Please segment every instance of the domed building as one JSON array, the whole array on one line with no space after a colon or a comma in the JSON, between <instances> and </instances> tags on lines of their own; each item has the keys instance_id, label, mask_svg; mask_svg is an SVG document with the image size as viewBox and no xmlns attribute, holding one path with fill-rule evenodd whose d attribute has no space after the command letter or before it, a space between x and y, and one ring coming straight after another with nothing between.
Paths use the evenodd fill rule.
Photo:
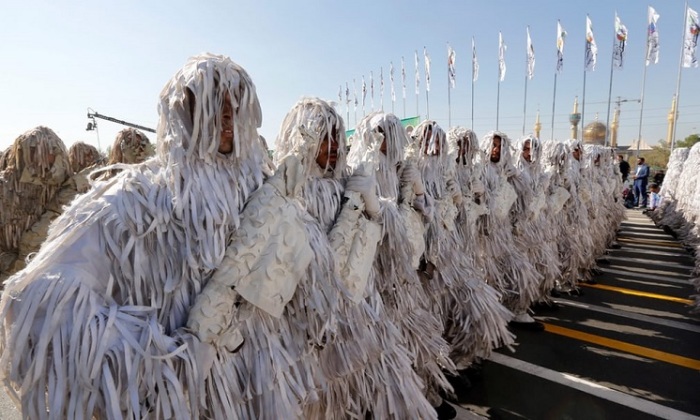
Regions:
<instances>
[{"instance_id":1,"label":"domed building","mask_svg":"<svg viewBox=\"0 0 700 420\"><path fill-rule=\"evenodd\" d=\"M583 132L583 139L584 143L588 144L605 145L607 129L606 125L596 120L590 123L584 127Z\"/></svg>"}]
</instances>

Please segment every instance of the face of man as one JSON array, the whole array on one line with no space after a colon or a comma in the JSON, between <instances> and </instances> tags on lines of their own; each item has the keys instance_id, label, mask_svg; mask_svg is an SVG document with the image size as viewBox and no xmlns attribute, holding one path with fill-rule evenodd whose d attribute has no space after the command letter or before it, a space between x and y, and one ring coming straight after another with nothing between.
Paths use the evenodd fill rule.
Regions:
<instances>
[{"instance_id":1,"label":"face of man","mask_svg":"<svg viewBox=\"0 0 700 420\"><path fill-rule=\"evenodd\" d=\"M334 170L336 165L339 145L337 138L337 131L334 126L331 131L325 137L321 142L316 160L317 163L321 168L326 169Z\"/></svg>"},{"instance_id":2,"label":"face of man","mask_svg":"<svg viewBox=\"0 0 700 420\"><path fill-rule=\"evenodd\" d=\"M644 161L642 159L638 159L637 161L637 165L640 165L644 163Z\"/></svg>"},{"instance_id":3,"label":"face of man","mask_svg":"<svg viewBox=\"0 0 700 420\"><path fill-rule=\"evenodd\" d=\"M387 143L385 135L384 138L384 139L380 147L380 152L384 155L386 156L387 154ZM381 134L384 135L384 132L383 128L381 126L377 126L376 131Z\"/></svg>"},{"instance_id":4,"label":"face of man","mask_svg":"<svg viewBox=\"0 0 700 420\"><path fill-rule=\"evenodd\" d=\"M522 156L527 162L531 162L532 161L531 150L531 141L525 141L523 145Z\"/></svg>"},{"instance_id":5,"label":"face of man","mask_svg":"<svg viewBox=\"0 0 700 420\"><path fill-rule=\"evenodd\" d=\"M466 163L466 156L469 148L469 144L468 140L465 136L464 138L459 138L458 143L458 153L457 162L460 163L458 162Z\"/></svg>"},{"instance_id":6,"label":"face of man","mask_svg":"<svg viewBox=\"0 0 700 420\"><path fill-rule=\"evenodd\" d=\"M227 91L222 108L220 143L218 151L223 154L230 154L233 150L233 108L230 96Z\"/></svg>"},{"instance_id":7,"label":"face of man","mask_svg":"<svg viewBox=\"0 0 700 420\"><path fill-rule=\"evenodd\" d=\"M433 138L434 144L434 151L429 152L430 146L430 141L433 133L432 126L428 126L427 130L425 132L424 144L423 153L427 155L434 156L439 155L441 147L440 142L438 137Z\"/></svg>"},{"instance_id":8,"label":"face of man","mask_svg":"<svg viewBox=\"0 0 700 420\"><path fill-rule=\"evenodd\" d=\"M580 161L581 156L581 152L580 148L576 147L572 152L572 156L578 161Z\"/></svg>"},{"instance_id":9,"label":"face of man","mask_svg":"<svg viewBox=\"0 0 700 420\"><path fill-rule=\"evenodd\" d=\"M500 161L501 154L501 150L502 138L499 136L494 136L492 142L492 148L491 152L490 157L491 162L496 163Z\"/></svg>"}]
</instances>

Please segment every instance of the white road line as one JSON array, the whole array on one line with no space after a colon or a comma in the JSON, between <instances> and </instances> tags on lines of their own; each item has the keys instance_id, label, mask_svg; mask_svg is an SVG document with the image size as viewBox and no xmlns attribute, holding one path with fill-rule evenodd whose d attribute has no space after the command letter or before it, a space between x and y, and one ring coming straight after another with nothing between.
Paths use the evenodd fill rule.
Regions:
<instances>
[{"instance_id":1,"label":"white road line","mask_svg":"<svg viewBox=\"0 0 700 420\"><path fill-rule=\"evenodd\" d=\"M608 273L622 275L635 278L659 281L678 284L692 286L690 276L686 276L688 279L679 279L656 275L651 275L638 272L621 270L617 270L610 268L603 267L599 267L601 271Z\"/></svg>"},{"instance_id":2,"label":"white road line","mask_svg":"<svg viewBox=\"0 0 700 420\"><path fill-rule=\"evenodd\" d=\"M493 353L489 360L507 367L521 371L577 390L644 413L666 419L700 419L700 417L633 396L578 377L574 375L559 372L498 353Z\"/></svg>"},{"instance_id":3,"label":"white road line","mask_svg":"<svg viewBox=\"0 0 700 420\"><path fill-rule=\"evenodd\" d=\"M658 266L661 268L667 268L692 269L695 265L690 263L686 264L682 263L661 261L654 261L649 259L623 256L619 256L608 255L608 259L614 260L636 262L648 264L653 264Z\"/></svg>"},{"instance_id":4,"label":"white road line","mask_svg":"<svg viewBox=\"0 0 700 420\"><path fill-rule=\"evenodd\" d=\"M608 314L655 324L677 329L698 333L700 333L700 326L690 324L636 313L618 310L590 304L563 299L553 299L554 302L560 304Z\"/></svg>"}]
</instances>

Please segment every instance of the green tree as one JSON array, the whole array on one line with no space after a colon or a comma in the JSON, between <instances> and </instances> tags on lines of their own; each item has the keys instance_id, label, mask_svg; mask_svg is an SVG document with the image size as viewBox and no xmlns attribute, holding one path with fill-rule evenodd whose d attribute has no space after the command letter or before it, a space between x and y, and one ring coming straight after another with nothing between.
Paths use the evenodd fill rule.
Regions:
<instances>
[{"instance_id":1,"label":"green tree","mask_svg":"<svg viewBox=\"0 0 700 420\"><path fill-rule=\"evenodd\" d=\"M691 134L683 140L681 141L676 142L675 147L685 147L689 148L700 141L700 135L698 134Z\"/></svg>"}]
</instances>

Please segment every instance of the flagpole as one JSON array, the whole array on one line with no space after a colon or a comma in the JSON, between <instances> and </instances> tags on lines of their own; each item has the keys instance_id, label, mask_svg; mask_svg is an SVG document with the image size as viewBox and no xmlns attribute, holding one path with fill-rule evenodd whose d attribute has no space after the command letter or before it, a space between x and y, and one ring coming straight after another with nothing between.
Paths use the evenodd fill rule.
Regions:
<instances>
[{"instance_id":1,"label":"flagpole","mask_svg":"<svg viewBox=\"0 0 700 420\"><path fill-rule=\"evenodd\" d=\"M647 61L649 58L649 53L650 39L649 28L647 28L647 39L645 52L644 65L643 77L641 93L640 98L640 112L638 132L638 138L635 156L638 158L639 156L642 131L644 104L645 85L646 83L647 69L648 65ZM650 23L648 21L648 26Z\"/></svg>"},{"instance_id":2,"label":"flagpole","mask_svg":"<svg viewBox=\"0 0 700 420\"><path fill-rule=\"evenodd\" d=\"M450 57L450 47L448 42L448 60L447 73L448 77L447 77L448 99L448 131L451 126L452 126L451 121L451 83L450 62L451 58Z\"/></svg>"},{"instance_id":3,"label":"flagpole","mask_svg":"<svg viewBox=\"0 0 700 420\"><path fill-rule=\"evenodd\" d=\"M681 79L682 69L685 45L685 39L686 35L685 32L687 23L688 13L688 1L686 0L685 3L685 8L683 26L683 38L681 46L681 51L678 71L676 91L675 95L676 99L676 108L674 118L672 134L671 143L671 151L673 151L675 144L676 130L678 122L678 118L679 98Z\"/></svg>"},{"instance_id":4,"label":"flagpole","mask_svg":"<svg viewBox=\"0 0 700 420\"><path fill-rule=\"evenodd\" d=\"M523 137L525 135L526 125L526 111L527 97L528 77L527 73L526 72L525 81L524 97L523 114L523 126L522 133Z\"/></svg>"},{"instance_id":5,"label":"flagpole","mask_svg":"<svg viewBox=\"0 0 700 420\"><path fill-rule=\"evenodd\" d=\"M427 89L427 84L426 86L426 99L427 111L426 119L429 119L429 91Z\"/></svg>"},{"instance_id":6,"label":"flagpole","mask_svg":"<svg viewBox=\"0 0 700 420\"><path fill-rule=\"evenodd\" d=\"M554 140L554 133L555 111L556 95L557 85L557 72L555 71L554 79L553 98L552 109L551 130L551 140Z\"/></svg>"},{"instance_id":7,"label":"flagpole","mask_svg":"<svg viewBox=\"0 0 700 420\"><path fill-rule=\"evenodd\" d=\"M475 87L474 78L474 70L472 67L472 72L471 93L471 129L474 130L474 85Z\"/></svg>"},{"instance_id":8,"label":"flagpole","mask_svg":"<svg viewBox=\"0 0 700 420\"><path fill-rule=\"evenodd\" d=\"M614 30L613 43L611 65L610 69L609 86L609 92L607 105L606 128L605 146L607 147L609 143L610 131L609 125L610 119L611 98L613 82L614 56L615 58L616 39L617 33L615 29ZM614 21L614 26L616 23Z\"/></svg>"},{"instance_id":9,"label":"flagpole","mask_svg":"<svg viewBox=\"0 0 700 420\"><path fill-rule=\"evenodd\" d=\"M496 130L500 129L499 128L499 120L500 100L500 76L498 81L497 96L497 104L496 123Z\"/></svg>"},{"instance_id":10,"label":"flagpole","mask_svg":"<svg viewBox=\"0 0 700 420\"><path fill-rule=\"evenodd\" d=\"M525 136L526 124L526 115L527 95L527 91L530 67L529 58L530 51L529 50L530 46L528 42L526 50L526 63L525 82L524 93L523 116L523 122L522 135ZM527 27L528 33L528 40L529 38L529 26Z\"/></svg>"}]
</instances>

